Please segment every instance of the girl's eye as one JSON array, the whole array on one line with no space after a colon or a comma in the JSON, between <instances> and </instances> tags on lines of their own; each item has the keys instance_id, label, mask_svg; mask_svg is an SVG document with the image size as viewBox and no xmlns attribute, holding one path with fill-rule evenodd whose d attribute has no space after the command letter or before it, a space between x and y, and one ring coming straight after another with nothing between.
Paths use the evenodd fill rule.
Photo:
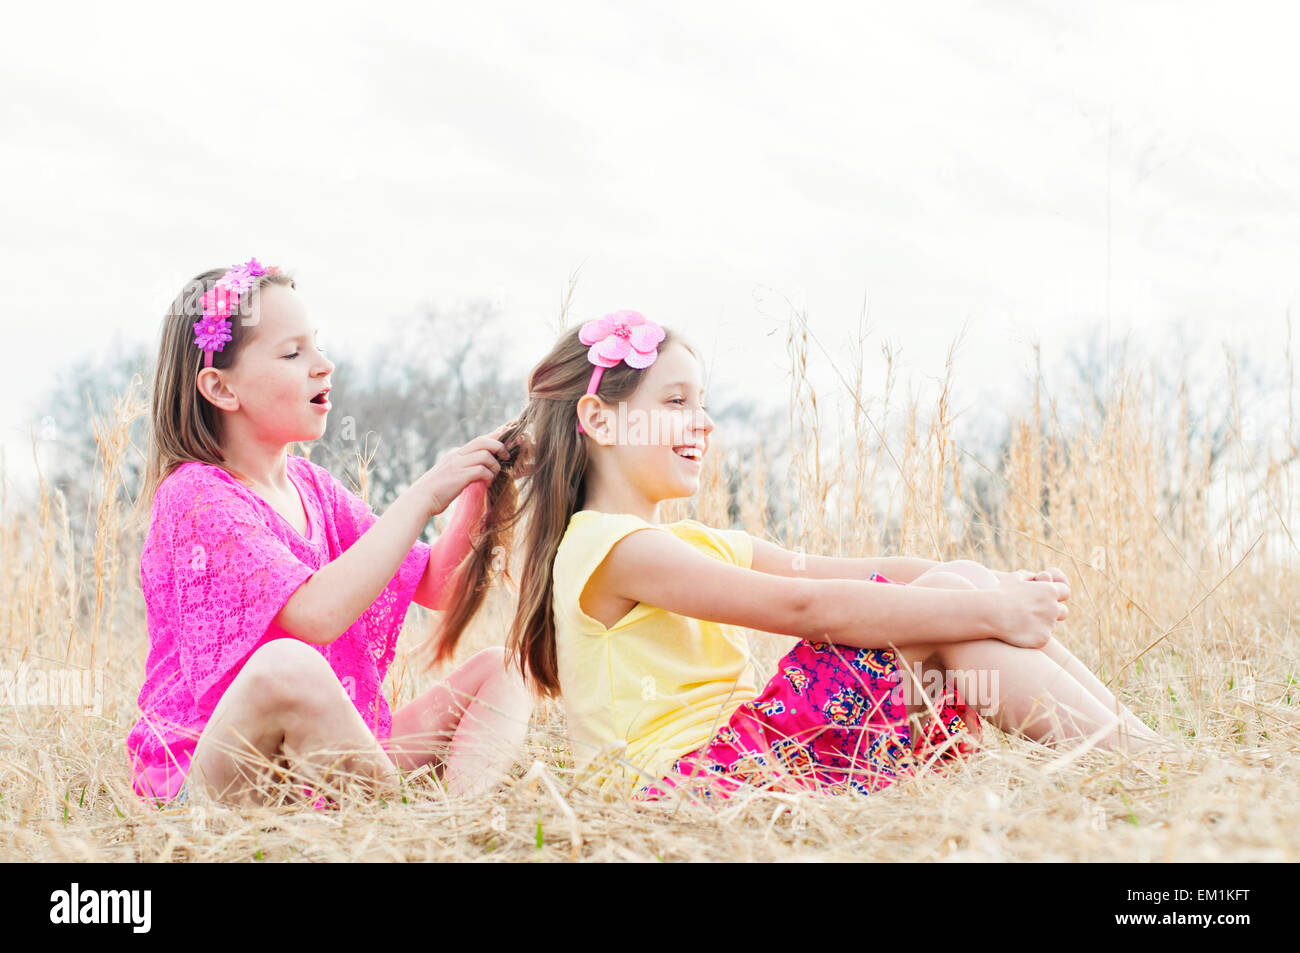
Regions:
<instances>
[{"instance_id":1,"label":"girl's eye","mask_svg":"<svg viewBox=\"0 0 1300 953\"><path fill-rule=\"evenodd\" d=\"M676 402L684 403L685 399L681 397L670 398L670 402L678 403Z\"/></svg>"},{"instance_id":2,"label":"girl's eye","mask_svg":"<svg viewBox=\"0 0 1300 953\"><path fill-rule=\"evenodd\" d=\"M292 353L294 354L284 355L284 359L291 359L295 358L300 355L297 352Z\"/></svg>"}]
</instances>

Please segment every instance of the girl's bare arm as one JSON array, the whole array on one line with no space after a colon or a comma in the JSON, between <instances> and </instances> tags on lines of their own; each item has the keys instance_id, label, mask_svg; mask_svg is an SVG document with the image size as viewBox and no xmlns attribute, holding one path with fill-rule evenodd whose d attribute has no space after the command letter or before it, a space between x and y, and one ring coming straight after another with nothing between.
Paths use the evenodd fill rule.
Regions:
<instances>
[{"instance_id":1,"label":"girl's bare arm","mask_svg":"<svg viewBox=\"0 0 1300 953\"><path fill-rule=\"evenodd\" d=\"M429 561L413 596L413 601L428 609L441 609L448 592L448 585L460 564L472 547L472 534L483 515L488 487L488 481L477 481L470 484L457 498L452 519L431 546Z\"/></svg>"},{"instance_id":2,"label":"girl's bare arm","mask_svg":"<svg viewBox=\"0 0 1300 953\"><path fill-rule=\"evenodd\" d=\"M345 632L373 602L389 583L431 516L427 473L392 503L378 519L347 550L315 572L290 597L273 621L287 632L304 641L315 644L329 644Z\"/></svg>"},{"instance_id":3,"label":"girl's bare arm","mask_svg":"<svg viewBox=\"0 0 1300 953\"><path fill-rule=\"evenodd\" d=\"M912 584L922 574L942 563L924 558L907 556L889 557L841 558L814 555L788 550L768 541L751 536L754 552L752 567L756 571L798 578L827 579L869 579L874 571L894 581ZM1005 572L982 567L1001 583L1009 577L1018 576L1022 578L1045 574L1054 581L1066 585L1059 598L1064 602L1070 595L1067 579L1059 568L1053 567L1046 570ZM974 563L970 560L956 560L965 563Z\"/></svg>"},{"instance_id":4,"label":"girl's bare arm","mask_svg":"<svg viewBox=\"0 0 1300 953\"><path fill-rule=\"evenodd\" d=\"M742 568L705 555L667 533L636 530L616 543L589 582L587 590L659 607L682 615L808 639L869 648L993 638L1031 647L1044 646L1063 607L1057 606L1055 582L1020 582L995 589L950 589L880 585L862 580L790 578Z\"/></svg>"},{"instance_id":5,"label":"girl's bare arm","mask_svg":"<svg viewBox=\"0 0 1300 953\"><path fill-rule=\"evenodd\" d=\"M813 579L869 579L873 571L896 581L909 583L937 564L934 560L908 556L887 557L840 558L809 554L788 550L768 541L751 536L753 544L753 570L773 575Z\"/></svg>"},{"instance_id":6,"label":"girl's bare arm","mask_svg":"<svg viewBox=\"0 0 1300 953\"><path fill-rule=\"evenodd\" d=\"M384 590L411 549L425 525L473 481L491 482L501 467L496 455L503 452L503 445L492 436L482 436L447 455L437 465L424 473L342 554L318 570L291 595L273 621L290 634L312 644L329 644L345 632ZM443 579L431 577L421 594L433 601L430 586L442 586ZM441 545L452 545L455 537L448 537ZM437 542L431 564L438 565L433 558L440 550Z\"/></svg>"}]
</instances>

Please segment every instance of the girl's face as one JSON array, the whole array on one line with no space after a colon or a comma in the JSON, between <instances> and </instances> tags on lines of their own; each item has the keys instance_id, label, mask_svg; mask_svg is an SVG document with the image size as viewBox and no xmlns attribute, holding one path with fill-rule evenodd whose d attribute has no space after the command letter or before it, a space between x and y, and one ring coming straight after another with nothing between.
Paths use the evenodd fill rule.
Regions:
<instances>
[{"instance_id":1,"label":"girl's face","mask_svg":"<svg viewBox=\"0 0 1300 953\"><path fill-rule=\"evenodd\" d=\"M303 302L291 287L266 283L255 298L252 319L254 333L246 339L233 366L226 373L227 388L237 397L237 411L243 415L260 441L285 444L318 439L324 434L330 404L327 395L334 366L316 345L316 329L309 323Z\"/></svg>"},{"instance_id":2,"label":"girl's face","mask_svg":"<svg viewBox=\"0 0 1300 953\"><path fill-rule=\"evenodd\" d=\"M607 405L597 440L601 447L596 457L614 466L647 500L655 501L692 496L699 489L702 466L714 425L704 407L703 371L697 358L684 345L674 343L661 350L654 364L646 370L634 392L622 405Z\"/></svg>"}]
</instances>

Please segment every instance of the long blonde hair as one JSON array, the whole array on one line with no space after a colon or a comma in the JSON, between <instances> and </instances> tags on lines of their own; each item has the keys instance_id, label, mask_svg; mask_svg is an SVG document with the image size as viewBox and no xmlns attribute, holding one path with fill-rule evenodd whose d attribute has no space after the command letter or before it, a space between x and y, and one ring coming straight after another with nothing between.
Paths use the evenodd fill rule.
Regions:
<instances>
[{"instance_id":1,"label":"long blonde hair","mask_svg":"<svg viewBox=\"0 0 1300 953\"><path fill-rule=\"evenodd\" d=\"M528 402L520 416L506 427L499 439L512 448L524 433L531 435L534 451L531 468L518 490L513 472L516 457L513 452L490 487L485 522L473 548L457 572L438 642L436 661L447 658L481 602L494 560L510 552L516 524L525 519L518 601L506 647L521 672L528 674L541 692L552 697L559 693L555 624L552 608L554 559L571 517L582 506L589 458L585 437L576 431L578 400L585 395L594 368L588 359L589 346L580 342L576 327L564 333L550 351L531 371L528 382ZM645 373L622 362L604 371L597 394L608 403L628 400ZM687 345L666 328L660 352L673 343Z\"/></svg>"},{"instance_id":2,"label":"long blonde hair","mask_svg":"<svg viewBox=\"0 0 1300 953\"><path fill-rule=\"evenodd\" d=\"M203 296L229 269L216 269L203 272L187 282L164 316L152 390L150 426L143 485L135 507L136 519L147 519L159 485L181 464L192 460L221 466L225 461L220 442L220 411L198 393L197 377L205 362L204 352L195 344L193 324L203 316ZM213 355L213 368L229 369L254 331L249 320L259 290L268 283L295 288L292 278L276 270L255 278L249 293L241 295L239 312L230 317L232 339Z\"/></svg>"}]
</instances>

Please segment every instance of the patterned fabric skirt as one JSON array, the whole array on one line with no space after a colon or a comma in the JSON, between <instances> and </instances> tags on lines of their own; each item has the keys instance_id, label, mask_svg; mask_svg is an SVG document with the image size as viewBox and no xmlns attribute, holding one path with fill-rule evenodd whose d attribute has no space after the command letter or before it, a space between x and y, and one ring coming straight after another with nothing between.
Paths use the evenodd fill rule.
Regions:
<instances>
[{"instance_id":1,"label":"patterned fabric skirt","mask_svg":"<svg viewBox=\"0 0 1300 953\"><path fill-rule=\"evenodd\" d=\"M935 715L927 713L921 730L914 738L904 697L906 672L899 672L895 651L802 641L779 661L776 673L755 700L741 705L705 746L678 758L663 781L644 786L634 796L634 801L667 798L669 789L680 788L706 799L724 798L744 785L774 790L869 794L923 770L941 772L945 763L965 758L978 750L979 715L964 701L955 686L946 684L939 700L931 702ZM874 581L893 582L875 574Z\"/></svg>"}]
</instances>

